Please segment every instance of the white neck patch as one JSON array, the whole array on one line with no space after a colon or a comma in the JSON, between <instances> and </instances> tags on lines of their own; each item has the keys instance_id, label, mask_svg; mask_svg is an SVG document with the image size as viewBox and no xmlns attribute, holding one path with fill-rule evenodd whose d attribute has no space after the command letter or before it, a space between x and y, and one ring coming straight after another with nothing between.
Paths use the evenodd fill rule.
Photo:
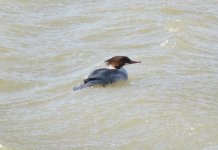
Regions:
<instances>
[{"instance_id":1,"label":"white neck patch","mask_svg":"<svg viewBox=\"0 0 218 150\"><path fill-rule=\"evenodd\" d=\"M107 67L110 69L116 69L114 66L110 65Z\"/></svg>"}]
</instances>

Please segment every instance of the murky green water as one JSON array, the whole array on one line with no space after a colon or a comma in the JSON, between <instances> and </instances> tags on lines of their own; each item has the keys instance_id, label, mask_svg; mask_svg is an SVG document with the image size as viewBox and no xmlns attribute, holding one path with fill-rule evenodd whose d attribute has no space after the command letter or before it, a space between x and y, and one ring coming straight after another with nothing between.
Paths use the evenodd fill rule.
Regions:
<instances>
[{"instance_id":1,"label":"murky green water","mask_svg":"<svg viewBox=\"0 0 218 150\"><path fill-rule=\"evenodd\" d=\"M37 1L23 0L0 0L0 124L0 150L57 150L61 149L72 150L198 150L218 150L218 13L218 1L214 0L172 1L151 1L97 0L74 1L66 0L41 0ZM73 92L72 88L80 82L91 71L97 68L104 67L104 60L116 55L125 55L135 60L141 60L142 64L125 66L129 73L129 79L127 83L120 83L104 88L90 88L77 92Z\"/></svg>"}]
</instances>

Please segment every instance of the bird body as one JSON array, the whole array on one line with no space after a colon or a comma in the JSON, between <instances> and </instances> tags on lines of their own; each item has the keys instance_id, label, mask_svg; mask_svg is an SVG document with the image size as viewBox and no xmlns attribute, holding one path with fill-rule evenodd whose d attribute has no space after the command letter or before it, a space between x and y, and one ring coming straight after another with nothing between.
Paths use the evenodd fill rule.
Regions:
<instances>
[{"instance_id":1,"label":"bird body","mask_svg":"<svg viewBox=\"0 0 218 150\"><path fill-rule=\"evenodd\" d=\"M81 84L73 88L74 91L88 87L93 87L91 86L99 85L106 86L106 85L114 83L118 81L124 81L128 79L128 75L126 70L122 67L126 64L141 63L139 62L130 60L128 57L124 56L115 56L105 61L109 67L110 68L103 68L95 70L85 79L83 81Z\"/></svg>"}]
</instances>

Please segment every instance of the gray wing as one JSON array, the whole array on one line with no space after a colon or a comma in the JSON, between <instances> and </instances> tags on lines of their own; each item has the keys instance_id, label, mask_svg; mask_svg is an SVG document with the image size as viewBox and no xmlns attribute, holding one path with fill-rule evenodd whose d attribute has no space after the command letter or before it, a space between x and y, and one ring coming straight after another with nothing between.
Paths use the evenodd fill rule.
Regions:
<instances>
[{"instance_id":1,"label":"gray wing","mask_svg":"<svg viewBox=\"0 0 218 150\"><path fill-rule=\"evenodd\" d=\"M127 76L123 73L120 71L116 69L110 69L102 68L104 69L99 69L94 71L89 75L87 79L84 80L84 82L92 81L94 80L98 80L99 82L99 84L105 85L114 83L115 82L121 80L127 80Z\"/></svg>"},{"instance_id":2,"label":"gray wing","mask_svg":"<svg viewBox=\"0 0 218 150\"><path fill-rule=\"evenodd\" d=\"M81 88L90 87L96 85L101 85L103 86L114 83L115 82L121 80L127 80L127 76L123 73L116 69L110 69L102 68L104 69L99 69L94 71L89 75L87 79L84 80L82 84L74 88L74 90L83 89Z\"/></svg>"}]
</instances>

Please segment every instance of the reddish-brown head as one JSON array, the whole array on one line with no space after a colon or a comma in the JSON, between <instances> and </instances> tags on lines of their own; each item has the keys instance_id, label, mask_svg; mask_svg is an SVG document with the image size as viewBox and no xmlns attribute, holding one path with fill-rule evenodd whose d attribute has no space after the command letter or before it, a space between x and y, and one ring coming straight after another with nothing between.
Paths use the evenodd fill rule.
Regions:
<instances>
[{"instance_id":1,"label":"reddish-brown head","mask_svg":"<svg viewBox=\"0 0 218 150\"><path fill-rule=\"evenodd\" d=\"M108 65L113 67L114 68L119 69L125 65L126 64L127 64L142 63L139 61L134 61L129 58L126 56L115 56L105 61L107 64Z\"/></svg>"}]
</instances>

